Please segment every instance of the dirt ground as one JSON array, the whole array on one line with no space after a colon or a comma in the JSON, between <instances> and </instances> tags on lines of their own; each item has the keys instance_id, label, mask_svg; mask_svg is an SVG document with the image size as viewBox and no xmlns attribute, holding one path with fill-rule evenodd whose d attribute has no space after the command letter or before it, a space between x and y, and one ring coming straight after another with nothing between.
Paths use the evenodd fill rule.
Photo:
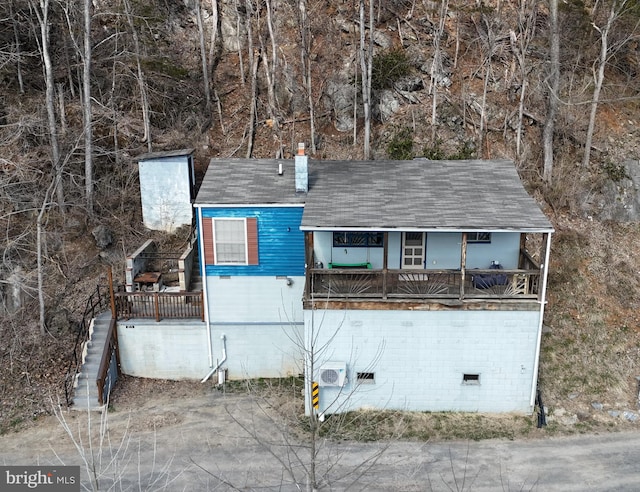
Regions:
<instances>
[{"instance_id":1,"label":"dirt ground","mask_svg":"<svg viewBox=\"0 0 640 492\"><path fill-rule=\"evenodd\" d=\"M7 465L81 465L83 481L88 490L191 490L305 490L310 468L308 441L280 417L288 398L268 401L239 390L225 392L203 384L152 381L129 378L116 391L109 411L102 414L66 410L57 419L52 416L43 418L30 428L0 436L0 463ZM444 441L387 439L375 442L320 439L317 444L316 474L319 487L334 490L593 490L637 490L640 485L640 473L636 465L640 460L640 433L632 430L548 438L543 432L532 434L530 438Z\"/></svg>"}]
</instances>

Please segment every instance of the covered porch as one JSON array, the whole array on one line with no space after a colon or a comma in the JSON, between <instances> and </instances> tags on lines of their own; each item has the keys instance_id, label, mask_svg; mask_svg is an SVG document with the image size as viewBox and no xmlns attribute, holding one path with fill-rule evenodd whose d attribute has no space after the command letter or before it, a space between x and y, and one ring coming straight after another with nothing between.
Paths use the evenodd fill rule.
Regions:
<instances>
[{"instance_id":1,"label":"covered porch","mask_svg":"<svg viewBox=\"0 0 640 492\"><path fill-rule=\"evenodd\" d=\"M424 261L406 268L402 261L402 268L390 268L389 263L398 264L392 259L399 254L389 250L400 246L389 239L389 234L400 234L396 231L381 233L379 261L350 264L318 261L318 254L323 248L316 243L313 232L306 232L307 269L306 273L305 300L308 307L316 301L368 301L396 303L403 301L414 303L435 303L458 305L468 302L486 301L495 302L523 301L536 303L542 300L544 295L543 285L545 278L544 264L550 245L550 233L512 233L519 237L520 247L515 250L504 266L496 262L491 262L484 268L478 268L478 262L468 265L468 236L473 233L461 232L458 268L427 268L428 262ZM527 239L539 251L533 256L527 249ZM491 257L491 245L486 245L489 250L487 257ZM534 256L544 261L535 261Z\"/></svg>"}]
</instances>

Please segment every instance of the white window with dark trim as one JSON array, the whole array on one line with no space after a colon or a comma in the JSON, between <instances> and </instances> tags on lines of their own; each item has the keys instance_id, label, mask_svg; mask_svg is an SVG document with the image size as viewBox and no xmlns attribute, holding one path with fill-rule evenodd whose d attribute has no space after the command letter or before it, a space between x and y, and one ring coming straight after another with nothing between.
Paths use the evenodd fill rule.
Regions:
<instances>
[{"instance_id":1,"label":"white window with dark trim","mask_svg":"<svg viewBox=\"0 0 640 492\"><path fill-rule=\"evenodd\" d=\"M257 219L252 217L228 218L204 218L202 224L205 259L205 263L211 265L258 265L258 246Z\"/></svg>"},{"instance_id":2,"label":"white window with dark trim","mask_svg":"<svg viewBox=\"0 0 640 492\"><path fill-rule=\"evenodd\" d=\"M491 243L491 232L467 232L467 243Z\"/></svg>"},{"instance_id":3,"label":"white window with dark trim","mask_svg":"<svg viewBox=\"0 0 640 492\"><path fill-rule=\"evenodd\" d=\"M384 232L333 232L333 247L383 247L384 237Z\"/></svg>"},{"instance_id":4,"label":"white window with dark trim","mask_svg":"<svg viewBox=\"0 0 640 492\"><path fill-rule=\"evenodd\" d=\"M247 264L246 237L246 227L245 218L240 219L214 219L214 240L215 264L236 264L243 265Z\"/></svg>"}]
</instances>

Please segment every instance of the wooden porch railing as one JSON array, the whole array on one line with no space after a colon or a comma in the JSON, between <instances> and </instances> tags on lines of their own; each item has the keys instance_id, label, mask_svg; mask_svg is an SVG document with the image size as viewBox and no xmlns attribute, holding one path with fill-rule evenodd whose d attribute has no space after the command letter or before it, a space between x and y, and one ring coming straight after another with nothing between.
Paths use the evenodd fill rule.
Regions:
<instances>
[{"instance_id":1,"label":"wooden porch railing","mask_svg":"<svg viewBox=\"0 0 640 492\"><path fill-rule=\"evenodd\" d=\"M115 310L117 319L129 319L134 318L153 319L158 322L168 318L197 318L204 322L203 291L197 292L115 292Z\"/></svg>"},{"instance_id":2,"label":"wooden porch railing","mask_svg":"<svg viewBox=\"0 0 640 492\"><path fill-rule=\"evenodd\" d=\"M463 272L459 270L386 270L352 269L310 269L306 280L310 282L309 294L319 297L331 298L402 299L420 300L441 299L538 299L540 287L540 270L497 270L493 269L485 270L474 269Z\"/></svg>"}]
</instances>

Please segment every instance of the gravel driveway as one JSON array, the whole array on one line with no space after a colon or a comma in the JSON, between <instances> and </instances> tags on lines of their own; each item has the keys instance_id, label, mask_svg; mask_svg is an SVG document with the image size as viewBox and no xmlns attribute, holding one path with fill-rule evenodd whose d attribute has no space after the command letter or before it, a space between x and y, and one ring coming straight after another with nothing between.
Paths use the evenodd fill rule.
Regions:
<instances>
[{"instance_id":1,"label":"gravel driveway","mask_svg":"<svg viewBox=\"0 0 640 492\"><path fill-rule=\"evenodd\" d=\"M85 463L94 464L101 490L165 490L169 491L250 490L305 490L310 458L306 443L281 430L273 409L259 405L247 394L226 394L188 384L183 394L148 394L128 406L116 404L116 409L103 415L94 412L89 418L85 412L66 412L62 414L71 434L53 417L44 418L31 428L0 437L0 463L7 465L81 464L84 487L92 489ZM407 491L492 491L539 490L543 491L640 490L640 433L626 431L597 435L530 439L521 441L491 440L476 442L385 442L365 443L320 441L317 462L317 480L326 490Z\"/></svg>"}]
</instances>

